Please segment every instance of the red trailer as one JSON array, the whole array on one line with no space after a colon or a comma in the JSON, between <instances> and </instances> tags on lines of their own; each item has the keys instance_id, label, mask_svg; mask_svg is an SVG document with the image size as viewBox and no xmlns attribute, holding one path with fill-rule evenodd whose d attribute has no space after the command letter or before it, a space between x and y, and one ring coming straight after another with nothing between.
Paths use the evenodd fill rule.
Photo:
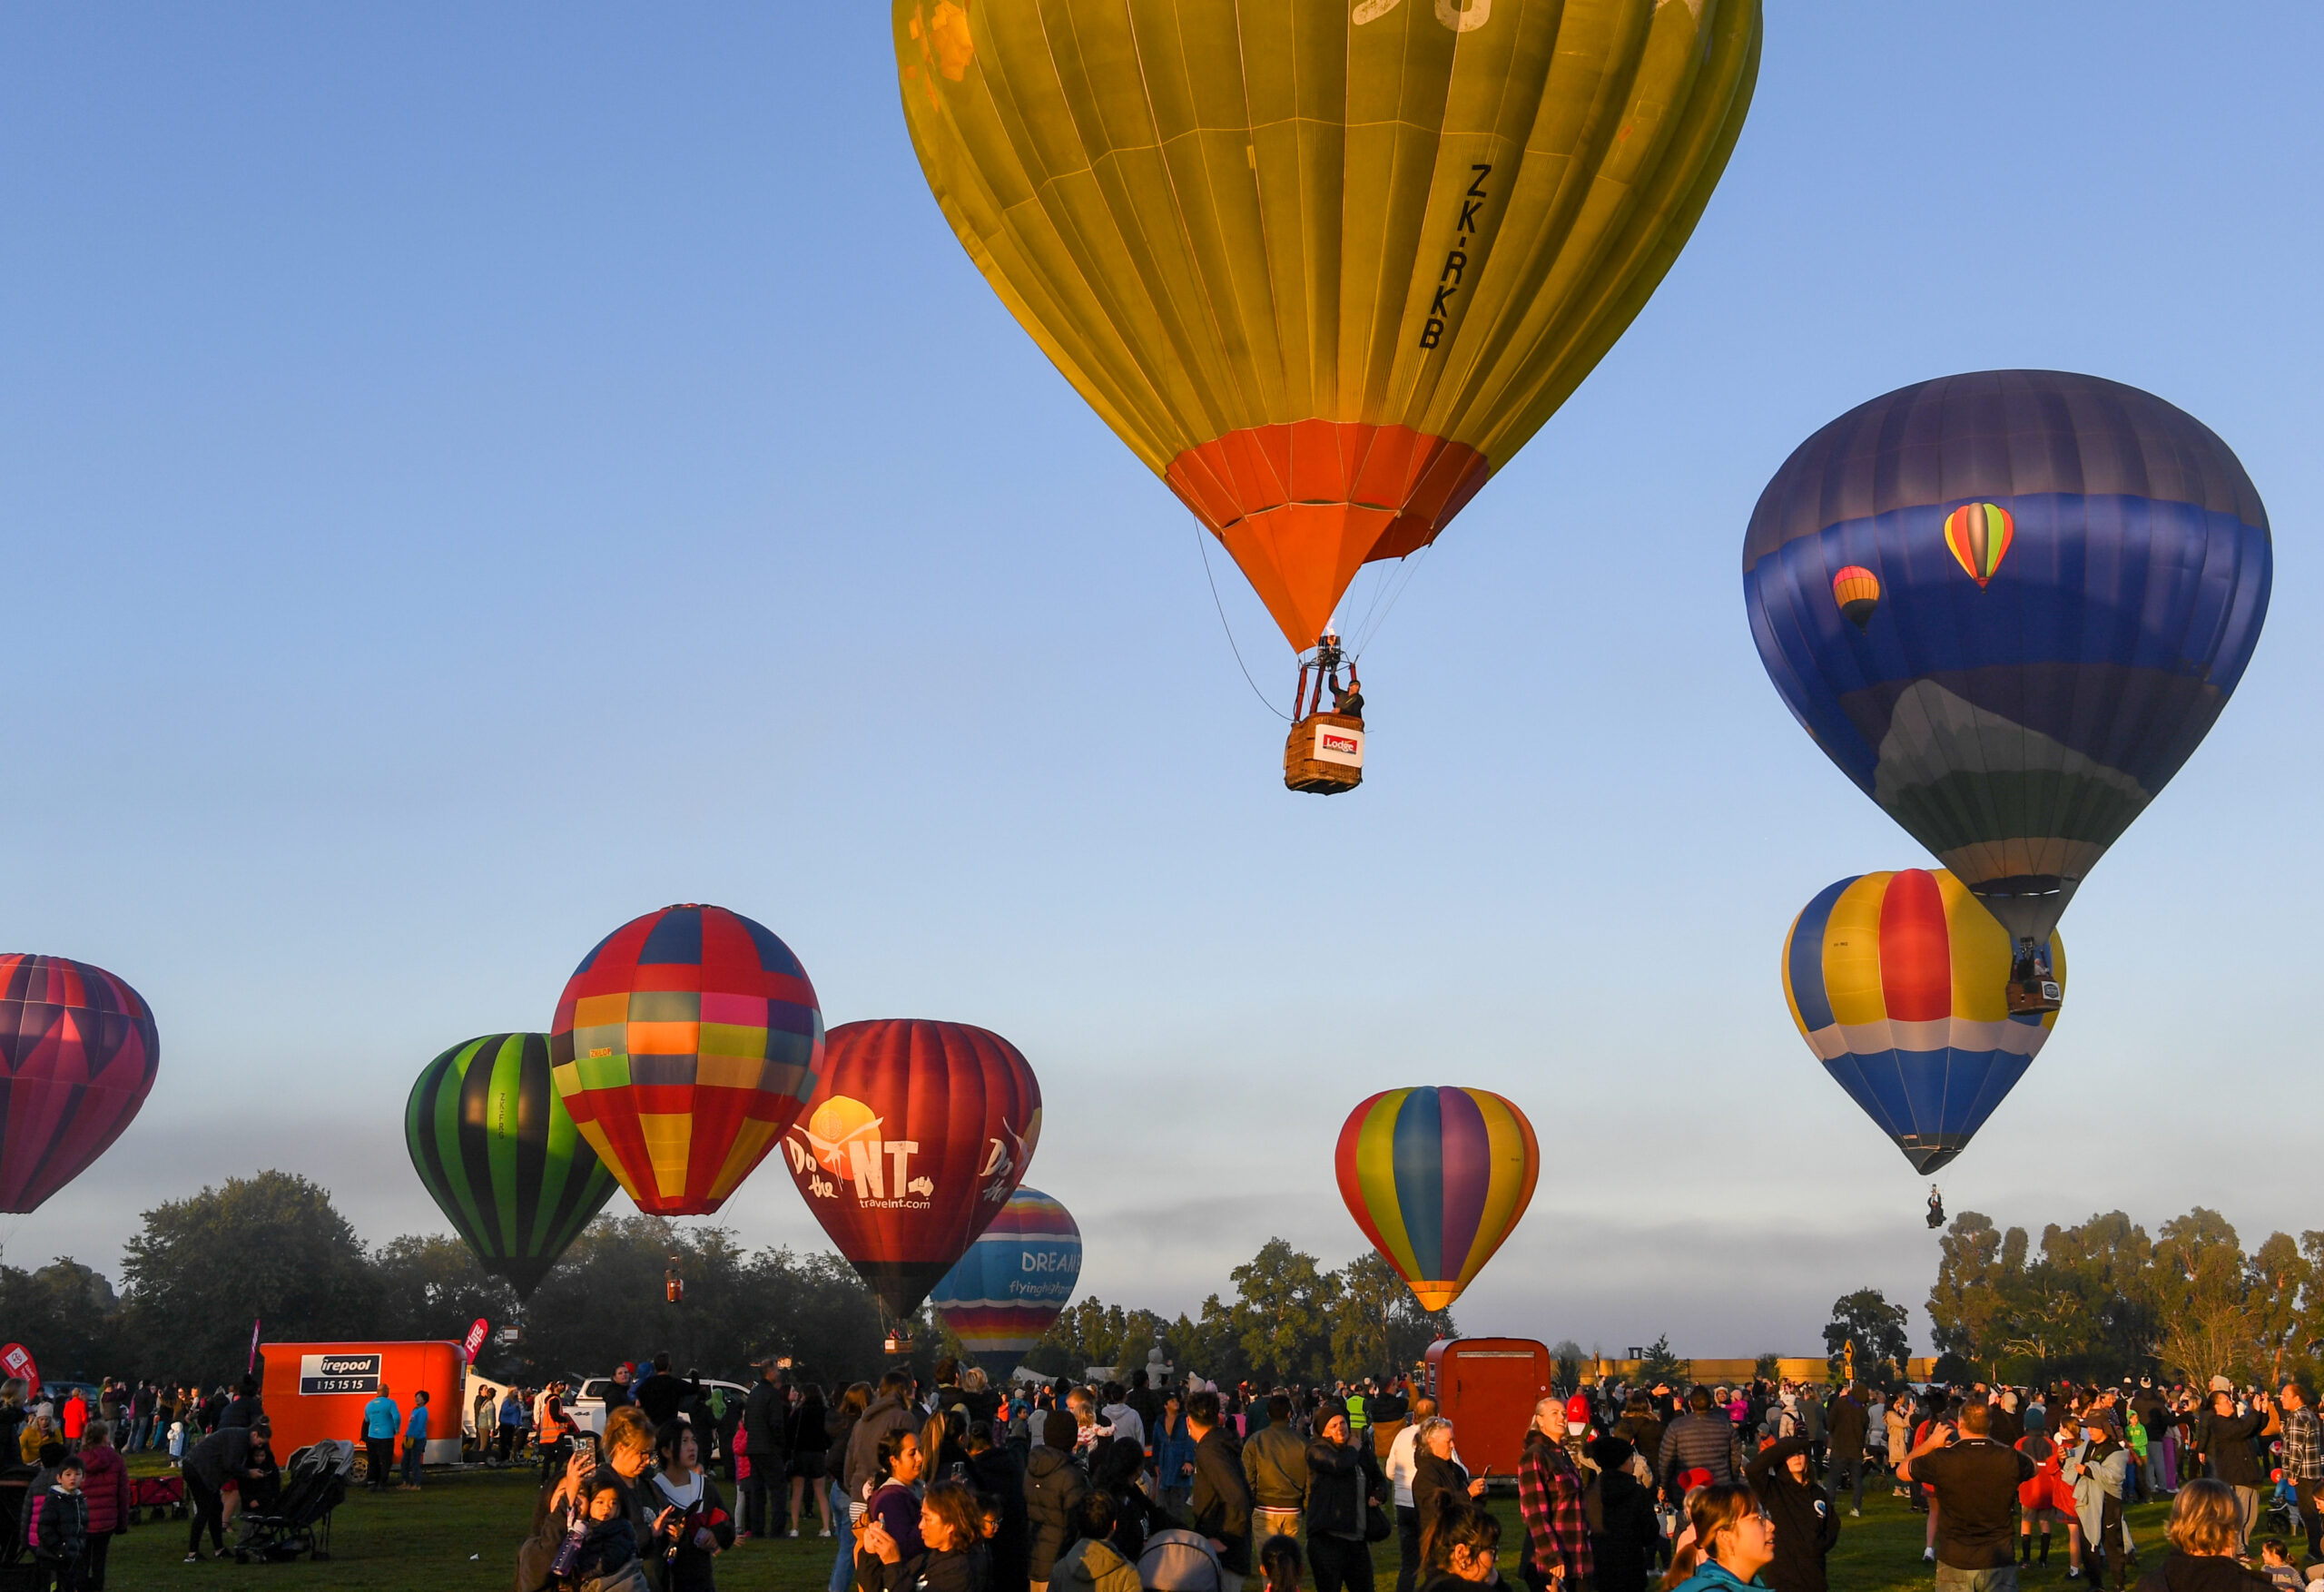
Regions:
<instances>
[{"instance_id":1,"label":"red trailer","mask_svg":"<svg viewBox=\"0 0 2324 1592\"><path fill-rule=\"evenodd\" d=\"M1438 1401L1440 1413L1453 1423L1455 1445L1461 1460L1472 1475L1513 1480L1521 1460L1524 1438L1538 1400L1551 1392L1552 1361L1547 1347L1535 1341L1504 1338L1472 1338L1440 1341L1431 1346L1425 1355L1425 1391Z\"/></svg>"},{"instance_id":2,"label":"red trailer","mask_svg":"<svg viewBox=\"0 0 2324 1592\"><path fill-rule=\"evenodd\" d=\"M361 1449L363 1409L386 1382L407 1420L414 1403L413 1393L423 1389L429 1392L431 1417L424 1463L458 1463L461 1457L462 1411L460 1405L465 1359L461 1344L450 1341L271 1342L261 1346L265 1361L263 1406L272 1429L272 1448L278 1459L285 1461L296 1449L323 1440L353 1440Z\"/></svg>"}]
</instances>

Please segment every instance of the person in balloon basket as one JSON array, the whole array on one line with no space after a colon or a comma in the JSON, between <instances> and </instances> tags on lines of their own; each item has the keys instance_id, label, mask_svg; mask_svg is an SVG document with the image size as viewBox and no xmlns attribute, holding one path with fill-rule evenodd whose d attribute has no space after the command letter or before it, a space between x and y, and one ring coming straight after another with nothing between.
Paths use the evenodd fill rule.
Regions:
<instances>
[{"instance_id":1,"label":"person in balloon basket","mask_svg":"<svg viewBox=\"0 0 2324 1592\"><path fill-rule=\"evenodd\" d=\"M660 1582L663 1592L714 1592L714 1559L734 1543L734 1524L715 1480L702 1465L696 1436L688 1423L674 1420L659 1427L655 1440L661 1466L649 1483L648 1506L655 1510L652 1534L663 1567Z\"/></svg>"},{"instance_id":2,"label":"person in balloon basket","mask_svg":"<svg viewBox=\"0 0 2324 1592\"><path fill-rule=\"evenodd\" d=\"M384 1492L391 1486L397 1440L402 1430L402 1411L392 1395L389 1383L383 1379L375 1396L363 1407L360 1434L366 1449L368 1468L367 1487L370 1491Z\"/></svg>"}]
</instances>

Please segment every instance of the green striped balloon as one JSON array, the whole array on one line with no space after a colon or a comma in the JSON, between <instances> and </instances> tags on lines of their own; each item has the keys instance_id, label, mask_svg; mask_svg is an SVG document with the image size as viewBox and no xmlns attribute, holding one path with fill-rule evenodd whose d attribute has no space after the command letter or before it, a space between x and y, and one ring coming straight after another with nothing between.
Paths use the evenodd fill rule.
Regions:
<instances>
[{"instance_id":1,"label":"green striped balloon","mask_svg":"<svg viewBox=\"0 0 2324 1592\"><path fill-rule=\"evenodd\" d=\"M425 1067L411 1090L406 1114L407 1145L420 1180L488 1272L507 1278L526 1299L619 1185L580 1134L553 1086L548 1035L515 1032L476 1038L446 1051Z\"/></svg>"}]
</instances>

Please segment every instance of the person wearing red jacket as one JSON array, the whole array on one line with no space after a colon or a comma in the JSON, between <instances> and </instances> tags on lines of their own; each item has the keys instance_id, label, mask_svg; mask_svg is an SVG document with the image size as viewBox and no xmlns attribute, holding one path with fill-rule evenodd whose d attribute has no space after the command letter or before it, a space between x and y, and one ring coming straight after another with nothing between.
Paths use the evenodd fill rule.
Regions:
<instances>
[{"instance_id":1,"label":"person wearing red jacket","mask_svg":"<svg viewBox=\"0 0 2324 1592\"><path fill-rule=\"evenodd\" d=\"M86 1592L103 1592L107 1554L112 1538L127 1530L132 1516L132 1489L124 1459L112 1444L112 1424L100 1420L87 1424L81 1454L84 1469L84 1493L87 1501L86 1547L82 1584Z\"/></svg>"},{"instance_id":2,"label":"person wearing red jacket","mask_svg":"<svg viewBox=\"0 0 2324 1592\"><path fill-rule=\"evenodd\" d=\"M58 1410L67 1453L77 1452L84 1437L90 1418L89 1406L84 1395L76 1389Z\"/></svg>"}]
</instances>

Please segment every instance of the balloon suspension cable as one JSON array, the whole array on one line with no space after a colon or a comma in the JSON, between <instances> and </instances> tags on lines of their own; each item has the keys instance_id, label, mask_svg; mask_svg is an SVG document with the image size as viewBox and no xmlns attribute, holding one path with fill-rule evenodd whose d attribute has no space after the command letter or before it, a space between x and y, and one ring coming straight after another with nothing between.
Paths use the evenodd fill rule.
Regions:
<instances>
[{"instance_id":1,"label":"balloon suspension cable","mask_svg":"<svg viewBox=\"0 0 2324 1592\"><path fill-rule=\"evenodd\" d=\"M1195 528L1198 549L1217 614L1239 669L1256 696L1269 712L1290 722L1257 685L1242 658L1224 610L1208 559L1205 529L1197 523Z\"/></svg>"},{"instance_id":2,"label":"balloon suspension cable","mask_svg":"<svg viewBox=\"0 0 2324 1592\"><path fill-rule=\"evenodd\" d=\"M1432 539L1414 553L1398 561L1402 567L1395 575L1375 586L1363 619L1354 628L1347 650L1351 660L1359 661L1372 641L1384 629L1392 612L1413 581L1423 560L1436 544ZM1382 601L1382 593L1387 593L1384 607Z\"/></svg>"}]
</instances>

